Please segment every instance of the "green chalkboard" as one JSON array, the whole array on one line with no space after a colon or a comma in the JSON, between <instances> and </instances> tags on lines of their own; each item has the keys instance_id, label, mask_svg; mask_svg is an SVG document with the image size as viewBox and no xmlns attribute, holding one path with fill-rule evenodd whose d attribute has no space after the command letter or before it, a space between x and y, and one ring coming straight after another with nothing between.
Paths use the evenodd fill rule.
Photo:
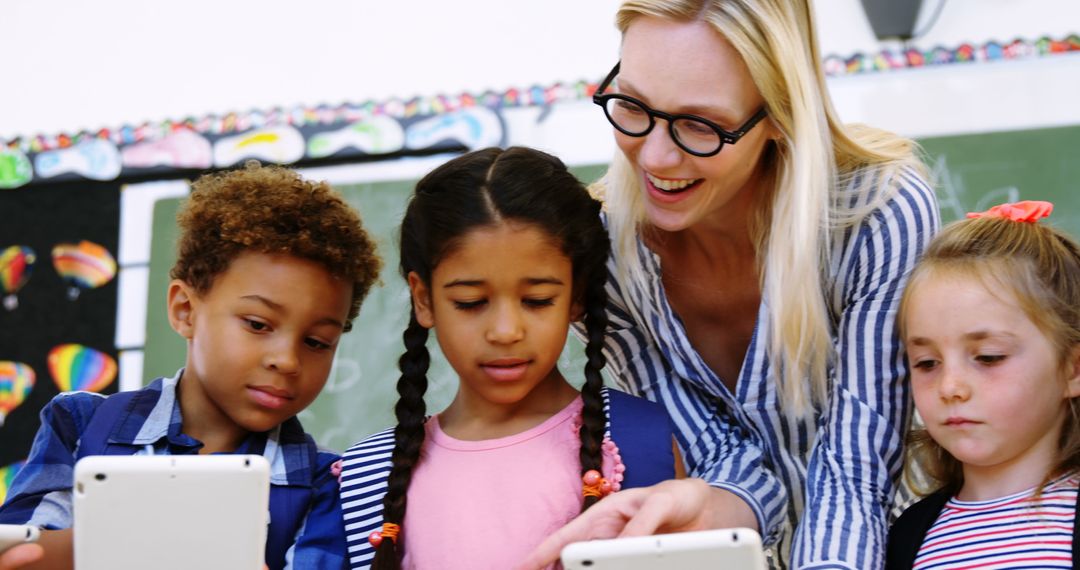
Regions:
<instances>
[{"instance_id":1,"label":"green chalkboard","mask_svg":"<svg viewBox=\"0 0 1080 570\"><path fill-rule=\"evenodd\" d=\"M299 418L322 445L340 451L365 436L394 424L393 405L396 400L397 360L403 349L401 335L407 323L409 298L405 284L396 272L398 263L396 231L415 180L336 186L350 204L358 209L366 227L375 237L385 264L380 285L374 288L365 301L351 331L342 337L328 383L322 394ZM143 377L146 382L156 377L171 375L184 364L185 342L168 325L165 309L168 273L174 261L177 233L175 218L181 199L158 200L154 208ZM456 378L442 357L432 335L428 344L432 354L427 401L431 412L439 411L448 404L456 391ZM559 367L574 384L580 384L584 360L581 343L571 335ZM582 181L593 181L603 173L605 165L571 169Z\"/></svg>"},{"instance_id":2,"label":"green chalkboard","mask_svg":"<svg viewBox=\"0 0 1080 570\"><path fill-rule=\"evenodd\" d=\"M1049 200L1055 204L1055 211L1047 221L1075 236L1080 236L1080 126L932 138L920 141L927 155L927 161L932 170L944 223L961 218L968 212L985 210L996 204L1021 200Z\"/></svg>"}]
</instances>

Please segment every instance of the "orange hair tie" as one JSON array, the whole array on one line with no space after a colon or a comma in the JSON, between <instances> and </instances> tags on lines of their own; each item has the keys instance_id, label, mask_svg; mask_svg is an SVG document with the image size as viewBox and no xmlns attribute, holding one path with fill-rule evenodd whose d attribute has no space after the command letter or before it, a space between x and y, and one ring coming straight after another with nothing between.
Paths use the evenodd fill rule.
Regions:
<instances>
[{"instance_id":1,"label":"orange hair tie","mask_svg":"<svg viewBox=\"0 0 1080 570\"><path fill-rule=\"evenodd\" d=\"M397 537L400 531L400 525L392 523L384 523L379 531L375 531L370 534L368 540L373 547L378 548L384 539L388 539L396 544Z\"/></svg>"},{"instance_id":2,"label":"orange hair tie","mask_svg":"<svg viewBox=\"0 0 1080 570\"><path fill-rule=\"evenodd\" d=\"M583 497L593 497L602 498L611 492L612 488L610 482L603 478L597 470L589 470L582 476L583 484Z\"/></svg>"},{"instance_id":3,"label":"orange hair tie","mask_svg":"<svg viewBox=\"0 0 1080 570\"><path fill-rule=\"evenodd\" d=\"M984 212L974 212L966 214L966 218L999 218L1019 222L1033 223L1050 215L1054 207L1052 203L1045 201L1021 201L1014 203L1006 203L995 206Z\"/></svg>"}]
</instances>

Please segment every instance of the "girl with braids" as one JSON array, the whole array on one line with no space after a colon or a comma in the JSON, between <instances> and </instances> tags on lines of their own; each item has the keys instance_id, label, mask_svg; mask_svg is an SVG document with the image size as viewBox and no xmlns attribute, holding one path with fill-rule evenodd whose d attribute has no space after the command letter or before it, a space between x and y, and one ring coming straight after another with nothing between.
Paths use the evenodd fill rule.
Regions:
<instances>
[{"instance_id":1,"label":"girl with braids","mask_svg":"<svg viewBox=\"0 0 1080 570\"><path fill-rule=\"evenodd\" d=\"M1027 201L998 206L947 227L934 239L913 272L901 303L901 332L906 343L915 405L925 426L910 434L909 463L928 477L930 495L904 512L890 530L886 568L1080 568L1080 528L1076 524L1080 479L1080 247L1069 235L1037 221L1052 211L1051 203Z\"/></svg>"},{"instance_id":2,"label":"girl with braids","mask_svg":"<svg viewBox=\"0 0 1080 570\"><path fill-rule=\"evenodd\" d=\"M420 180L401 223L401 274L410 286L412 309L400 361L396 427L362 441L346 452L341 483L344 516L352 568L510 568L545 538L609 492L628 487L650 485L676 476L672 428L666 412L656 404L602 388L602 347L606 324L608 238L600 218L600 206L558 159L534 149L517 148L475 151L447 162ZM453 401L443 412L428 418L424 400L429 354L426 344L430 328L461 383ZM580 395L556 367L572 321L584 319L587 363Z\"/></svg>"}]
</instances>

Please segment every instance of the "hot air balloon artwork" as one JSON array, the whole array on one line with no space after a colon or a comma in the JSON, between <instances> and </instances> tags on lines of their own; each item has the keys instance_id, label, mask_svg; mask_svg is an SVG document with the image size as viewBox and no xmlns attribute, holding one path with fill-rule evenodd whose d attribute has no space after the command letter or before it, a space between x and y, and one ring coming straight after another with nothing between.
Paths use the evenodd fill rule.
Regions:
<instances>
[{"instance_id":1,"label":"hot air balloon artwork","mask_svg":"<svg viewBox=\"0 0 1080 570\"><path fill-rule=\"evenodd\" d=\"M109 282L116 275L117 267L115 260L106 248L98 244L84 240L76 244L66 243L58 244L52 248L52 256L53 264L57 272L69 286L68 295L71 300L77 300L82 289L91 289L99 287Z\"/></svg>"},{"instance_id":2,"label":"hot air balloon artwork","mask_svg":"<svg viewBox=\"0 0 1080 570\"><path fill-rule=\"evenodd\" d=\"M0 361L0 426L2 426L7 415L21 404L31 392L36 380L36 375L32 367L24 363L11 361Z\"/></svg>"},{"instance_id":3,"label":"hot air balloon artwork","mask_svg":"<svg viewBox=\"0 0 1080 570\"><path fill-rule=\"evenodd\" d=\"M51 349L47 358L49 370L57 387L61 392L76 391L88 391L99 392L111 384L117 375L117 365L115 360L106 353L78 344L62 344Z\"/></svg>"},{"instance_id":4,"label":"hot air balloon artwork","mask_svg":"<svg viewBox=\"0 0 1080 570\"><path fill-rule=\"evenodd\" d=\"M0 289L3 293L3 306L10 311L18 308L18 300L16 293L24 286L31 276L36 257L35 253L30 247L15 245L0 251Z\"/></svg>"},{"instance_id":5,"label":"hot air balloon artwork","mask_svg":"<svg viewBox=\"0 0 1080 570\"><path fill-rule=\"evenodd\" d=\"M6 499L8 491L15 476L23 466L26 461L17 461L0 469L0 502L2 502Z\"/></svg>"}]
</instances>

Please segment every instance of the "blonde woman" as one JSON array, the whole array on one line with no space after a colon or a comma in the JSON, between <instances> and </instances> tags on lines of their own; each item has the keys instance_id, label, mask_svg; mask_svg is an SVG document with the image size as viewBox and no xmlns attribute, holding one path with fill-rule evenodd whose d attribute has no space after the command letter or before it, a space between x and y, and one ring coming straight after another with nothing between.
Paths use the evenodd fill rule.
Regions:
<instances>
[{"instance_id":1,"label":"blonde woman","mask_svg":"<svg viewBox=\"0 0 1080 570\"><path fill-rule=\"evenodd\" d=\"M904 354L895 327L896 310L907 274L939 226L937 203L910 141L871 128L842 126L833 110L821 72L809 0L628 0L615 18L623 36L620 59L594 97L613 126L619 153L595 192L603 199L613 247L607 354L612 378L623 388L667 406L691 478L611 496L550 538L527 563L538 566L554 560L563 544L580 539L735 526L758 528L770 548L775 566L873 569L881 566L890 509L902 463L902 441L911 413Z\"/></svg>"}]
</instances>

